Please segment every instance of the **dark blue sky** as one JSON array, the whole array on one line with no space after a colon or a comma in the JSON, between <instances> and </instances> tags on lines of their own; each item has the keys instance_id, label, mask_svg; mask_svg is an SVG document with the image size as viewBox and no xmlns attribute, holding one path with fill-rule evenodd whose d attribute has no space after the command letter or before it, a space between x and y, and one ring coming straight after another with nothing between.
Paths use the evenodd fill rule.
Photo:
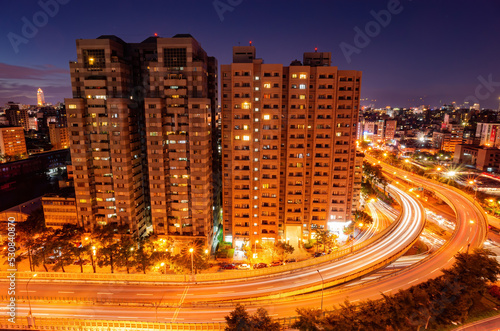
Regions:
<instances>
[{"instance_id":1,"label":"dark blue sky","mask_svg":"<svg viewBox=\"0 0 500 331\"><path fill-rule=\"evenodd\" d=\"M9 100L35 104L37 87L43 87L48 102L56 102L70 96L68 62L76 59L75 38L95 38L104 34L114 34L129 42L140 42L156 32L162 37L170 37L178 33L191 33L210 55L217 57L220 65L231 62L231 47L239 44L246 45L250 39L257 48L257 55L267 63L282 63L287 65L294 59L301 59L303 52L317 49L332 52L333 64L342 69L354 69L363 71L362 97L376 101L375 106L417 106L423 104L438 105L455 101L460 104L467 98L472 101L479 101L482 107L497 108L500 95L500 45L498 41L500 29L500 0L465 1L461 0L402 0L387 24L378 30L371 12L384 11L393 0L341 0L219 0L225 4L237 4L223 14L222 22L211 0L154 0L130 1L62 0L57 12L45 22L38 0L3 1L0 19L0 105ZM358 45L357 52L352 54L349 62L341 50L340 44L355 46L355 27L364 30L368 26L374 29L368 45ZM36 34L23 35L23 17L30 23L37 19L40 26ZM25 39L17 47L17 54L10 40L16 35ZM40 0L47 3L57 0Z\"/></svg>"}]
</instances>

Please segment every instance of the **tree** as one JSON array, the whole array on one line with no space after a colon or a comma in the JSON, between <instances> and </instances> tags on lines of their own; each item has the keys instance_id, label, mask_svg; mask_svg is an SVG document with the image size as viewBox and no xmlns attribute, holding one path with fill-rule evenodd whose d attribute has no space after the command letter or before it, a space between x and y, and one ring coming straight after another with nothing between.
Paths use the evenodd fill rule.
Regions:
<instances>
[{"instance_id":1,"label":"tree","mask_svg":"<svg viewBox=\"0 0 500 331\"><path fill-rule=\"evenodd\" d=\"M152 236L147 236L149 237L136 238L136 242L137 248L133 252L133 259L137 269L141 271L145 274L148 268L155 263L162 260L165 260L169 248L165 248L161 249L155 247Z\"/></svg>"},{"instance_id":2,"label":"tree","mask_svg":"<svg viewBox=\"0 0 500 331\"><path fill-rule=\"evenodd\" d=\"M262 245L263 248L265 252L266 252L271 256L271 260L274 261L276 257L281 256L283 260L284 258L287 254L292 254L294 251L294 247L287 243L277 241L279 242L267 242Z\"/></svg>"},{"instance_id":3,"label":"tree","mask_svg":"<svg viewBox=\"0 0 500 331\"><path fill-rule=\"evenodd\" d=\"M284 242L276 242L275 244L277 252L277 254L281 256L282 261L284 261L285 260L287 255L293 254L294 250L295 250L293 246L288 243Z\"/></svg>"},{"instance_id":4,"label":"tree","mask_svg":"<svg viewBox=\"0 0 500 331\"><path fill-rule=\"evenodd\" d=\"M354 221L357 223L362 222L360 223L367 224L371 224L373 223L373 219L369 214L364 211L358 210L356 210L353 215L354 217Z\"/></svg>"},{"instance_id":5,"label":"tree","mask_svg":"<svg viewBox=\"0 0 500 331\"><path fill-rule=\"evenodd\" d=\"M33 267L35 267L42 264L46 272L48 272L48 269L46 265L48 257L53 253L55 232L53 229L49 228L38 236L35 240L34 244L37 248L34 253L32 257Z\"/></svg>"},{"instance_id":6,"label":"tree","mask_svg":"<svg viewBox=\"0 0 500 331\"><path fill-rule=\"evenodd\" d=\"M257 331L278 331L282 329L282 328L279 322L273 320L269 315L266 309L262 308L258 308L255 314L250 317L251 324L252 326L252 330Z\"/></svg>"},{"instance_id":7,"label":"tree","mask_svg":"<svg viewBox=\"0 0 500 331\"><path fill-rule=\"evenodd\" d=\"M325 252L327 248L329 249L334 247L337 246L337 240L338 236L332 233L329 230L317 229L315 231L315 238L318 245L323 245L323 251Z\"/></svg>"},{"instance_id":8,"label":"tree","mask_svg":"<svg viewBox=\"0 0 500 331\"><path fill-rule=\"evenodd\" d=\"M45 231L46 231L45 221L44 219L43 210L40 206L40 208L36 209L27 217L26 221L22 222L16 222L16 233L17 231L16 239L20 244L21 248L27 253L25 254L16 254L16 263L20 262L26 258L29 260L30 271L34 271L35 266L33 264L33 255L35 254L37 247L37 237Z\"/></svg>"},{"instance_id":9,"label":"tree","mask_svg":"<svg viewBox=\"0 0 500 331\"><path fill-rule=\"evenodd\" d=\"M130 272L130 266L134 265L133 260L134 251L136 248L136 244L131 235L125 234L120 234L120 246L118 250L118 255L117 253L115 261L117 267L125 267L128 275Z\"/></svg>"},{"instance_id":10,"label":"tree","mask_svg":"<svg viewBox=\"0 0 500 331\"><path fill-rule=\"evenodd\" d=\"M106 225L97 227L93 230L98 243L96 246L97 250L98 259L98 263L99 267L107 266L111 266L111 273L114 273L115 261L119 252L120 245L119 241L115 237L117 233L124 232L128 229L126 226L117 226L111 222Z\"/></svg>"},{"instance_id":11,"label":"tree","mask_svg":"<svg viewBox=\"0 0 500 331\"><path fill-rule=\"evenodd\" d=\"M73 263L73 262L78 255L78 248L81 244L81 237L84 230L77 225L73 224L64 224L63 227L55 231L54 235L52 238L52 244L53 250L57 255L54 266L54 270L62 269L63 273L65 271L64 267Z\"/></svg>"},{"instance_id":12,"label":"tree","mask_svg":"<svg viewBox=\"0 0 500 331\"><path fill-rule=\"evenodd\" d=\"M226 321L227 325L224 331L246 331L246 330L250 331L252 326L249 313L248 313L243 305L237 304L236 308L230 312L229 316L225 316Z\"/></svg>"},{"instance_id":13,"label":"tree","mask_svg":"<svg viewBox=\"0 0 500 331\"><path fill-rule=\"evenodd\" d=\"M244 253L246 258L250 264L253 264L254 262L253 253L254 255L254 250L253 250L251 245L243 245L242 249Z\"/></svg>"},{"instance_id":14,"label":"tree","mask_svg":"<svg viewBox=\"0 0 500 331\"><path fill-rule=\"evenodd\" d=\"M298 308L296 309L299 319L290 326L293 328L299 329L301 331L317 331L321 330L321 326L322 322L321 319L322 311L318 309L304 308Z\"/></svg>"},{"instance_id":15,"label":"tree","mask_svg":"<svg viewBox=\"0 0 500 331\"><path fill-rule=\"evenodd\" d=\"M266 309L262 308L258 308L254 315L250 315L246 310L244 306L238 303L235 308L229 315L225 317L227 324L225 330L228 331L278 331L282 329L282 328L279 322L273 320L269 315Z\"/></svg>"}]
</instances>

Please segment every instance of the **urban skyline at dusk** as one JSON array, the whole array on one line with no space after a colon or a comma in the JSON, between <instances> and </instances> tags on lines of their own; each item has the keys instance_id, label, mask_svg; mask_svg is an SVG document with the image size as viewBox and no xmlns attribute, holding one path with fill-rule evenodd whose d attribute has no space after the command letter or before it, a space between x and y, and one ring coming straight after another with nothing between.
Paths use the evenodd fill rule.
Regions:
<instances>
[{"instance_id":1,"label":"urban skyline at dusk","mask_svg":"<svg viewBox=\"0 0 500 331\"><path fill-rule=\"evenodd\" d=\"M77 59L74 51L75 39L95 38L104 34L113 34L129 42L140 42L156 33L162 37L171 37L178 33L191 33L208 52L217 58L220 64L230 63L231 46L248 45L250 39L258 49L258 56L266 59L266 63L281 63L285 65L317 47L319 51L332 52L332 64L343 70L357 69L364 72L364 84L361 105L408 107L427 105L435 107L454 102L461 105L467 98L479 101L481 107L497 109L498 103L500 74L494 65L500 47L490 39L489 31L497 31L500 25L495 15L500 5L493 1L486 1L479 5L463 1L456 7L456 2L444 1L438 3L407 1L359 1L355 3L318 1L312 3L304 1L266 3L264 8L260 1L234 1L232 6L223 1L201 2L189 7L181 3L122 4L118 7L110 3L60 1L57 7L47 7L49 15L39 15L43 8L35 1L27 1L22 7L17 3L7 3L5 13L10 13L0 23L0 28L6 32L0 42L3 52L0 62L0 103L11 101L32 104L36 104L36 90L40 87L45 91L47 102L60 102L71 93L68 62ZM148 17L148 19L134 19L134 24L129 24L132 13L136 17ZM391 14L387 17L388 6L394 6ZM33 25L34 31L28 26L36 21L39 27ZM475 90L489 81L489 86Z\"/></svg>"},{"instance_id":2,"label":"urban skyline at dusk","mask_svg":"<svg viewBox=\"0 0 500 331\"><path fill-rule=\"evenodd\" d=\"M244 0L124 1L29 0L5 3L0 29L0 175L0 330L107 330L320 331L438 330L493 331L500 325L500 79L498 32L500 5L497 1L329 0Z\"/></svg>"}]
</instances>

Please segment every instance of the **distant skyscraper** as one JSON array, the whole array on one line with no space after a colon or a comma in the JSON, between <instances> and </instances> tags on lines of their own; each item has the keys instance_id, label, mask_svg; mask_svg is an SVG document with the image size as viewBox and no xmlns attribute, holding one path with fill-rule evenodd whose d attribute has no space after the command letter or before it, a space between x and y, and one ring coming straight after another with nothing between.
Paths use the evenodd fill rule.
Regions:
<instances>
[{"instance_id":1,"label":"distant skyscraper","mask_svg":"<svg viewBox=\"0 0 500 331\"><path fill-rule=\"evenodd\" d=\"M314 229L328 229L338 234L352 217L353 209L357 207L360 193L362 157L356 153L356 136L358 120L361 71L343 71L331 65L330 53L305 53L303 62L295 61L288 67L278 64L266 64L255 56L255 47L249 46L233 47L233 64L221 66L222 106L223 219L226 241L231 241L237 246L259 242L283 240L295 246L314 237Z\"/></svg>"},{"instance_id":2,"label":"distant skyscraper","mask_svg":"<svg viewBox=\"0 0 500 331\"><path fill-rule=\"evenodd\" d=\"M44 94L41 88L40 87L37 91L37 105L40 106L44 106L45 104Z\"/></svg>"},{"instance_id":3,"label":"distant skyscraper","mask_svg":"<svg viewBox=\"0 0 500 331\"><path fill-rule=\"evenodd\" d=\"M89 227L107 223L127 224L133 231L143 234L152 230L157 234L182 241L202 240L209 247L219 227L213 217L220 217L220 208L214 207L213 199L212 164L215 111L217 107L217 63L214 57L209 57L198 42L190 35L177 35L172 38L151 37L140 43L129 44L114 36L102 36L96 39L77 40L77 62L70 62L72 80L73 98L66 101L72 163L74 167L75 185L79 222ZM220 183L220 178L213 179Z\"/></svg>"}]
</instances>

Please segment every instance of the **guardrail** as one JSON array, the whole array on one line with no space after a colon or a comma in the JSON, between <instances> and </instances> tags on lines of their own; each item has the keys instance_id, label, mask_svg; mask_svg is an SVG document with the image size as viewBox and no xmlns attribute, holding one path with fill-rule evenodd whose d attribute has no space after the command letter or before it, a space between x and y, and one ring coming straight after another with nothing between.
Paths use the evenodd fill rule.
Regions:
<instances>
[{"instance_id":1,"label":"guardrail","mask_svg":"<svg viewBox=\"0 0 500 331\"><path fill-rule=\"evenodd\" d=\"M317 258L297 262L281 266L253 270L237 271L232 271L217 273L205 273L193 275L150 275L138 274L84 273L41 272L37 272L37 282L41 280L50 280L88 282L125 282L129 283L138 282L153 282L161 284L170 283L193 282L219 282L247 280L250 278L275 276L278 274L295 272L308 267L334 261L340 260L352 253L356 253L365 248L389 234L397 225L402 215L401 212L397 219L386 228L374 236L366 240L354 245ZM34 272L16 272L16 279L30 279ZM8 272L0 271L0 281L7 280ZM401 205L401 200L397 200Z\"/></svg>"},{"instance_id":2,"label":"guardrail","mask_svg":"<svg viewBox=\"0 0 500 331\"><path fill-rule=\"evenodd\" d=\"M196 330L219 331L225 330L226 322L187 323L170 323L123 321L95 320L72 319L35 317L35 323L36 327L28 325L26 317L16 317L16 323L10 323L6 317L0 317L0 330L21 329L75 331L129 331L133 330L137 331L144 330L166 330L179 331ZM289 328L298 318L294 317L280 318L275 319L285 328Z\"/></svg>"},{"instance_id":3,"label":"guardrail","mask_svg":"<svg viewBox=\"0 0 500 331\"><path fill-rule=\"evenodd\" d=\"M0 329L23 329L46 330L84 331L105 331L156 330L174 330L178 331L191 330L207 330L220 331L225 329L226 322L202 323L160 323L146 322L124 321L93 320L71 319L66 319L39 317L35 317L35 323L36 327L29 325L26 317L20 317L16 318L16 323L11 323L4 317L0 317Z\"/></svg>"}]
</instances>

